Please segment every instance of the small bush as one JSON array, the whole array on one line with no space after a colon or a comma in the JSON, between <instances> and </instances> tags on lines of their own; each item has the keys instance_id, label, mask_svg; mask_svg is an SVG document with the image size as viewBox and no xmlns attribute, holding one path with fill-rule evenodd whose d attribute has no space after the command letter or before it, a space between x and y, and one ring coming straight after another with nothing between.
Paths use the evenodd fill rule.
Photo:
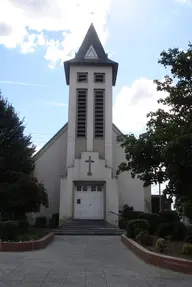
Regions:
<instances>
[{"instance_id":1,"label":"small bush","mask_svg":"<svg viewBox=\"0 0 192 287\"><path fill-rule=\"evenodd\" d=\"M127 236L131 238L135 238L141 231L147 231L148 233L149 227L149 222L144 219L136 219L128 221L126 228L127 232Z\"/></svg>"},{"instance_id":2,"label":"small bush","mask_svg":"<svg viewBox=\"0 0 192 287\"><path fill-rule=\"evenodd\" d=\"M187 200L189 201L185 201L183 204L183 207L184 215L190 219L191 221L192 219L192 201L191 200Z\"/></svg>"},{"instance_id":3,"label":"small bush","mask_svg":"<svg viewBox=\"0 0 192 287\"><path fill-rule=\"evenodd\" d=\"M161 223L168 223L177 221L181 221L180 220L178 213L175 211L161 211L163 212L159 212L160 220Z\"/></svg>"},{"instance_id":4,"label":"small bush","mask_svg":"<svg viewBox=\"0 0 192 287\"><path fill-rule=\"evenodd\" d=\"M142 213L138 215L138 219L144 219L148 221L150 226L149 233L151 234L155 234L158 227L160 223L160 217L159 215L154 213L155 214L151 213Z\"/></svg>"},{"instance_id":5,"label":"small bush","mask_svg":"<svg viewBox=\"0 0 192 287\"><path fill-rule=\"evenodd\" d=\"M59 224L59 213L54 213L56 214L53 214L51 219L49 221L49 227L53 228L57 228Z\"/></svg>"},{"instance_id":6,"label":"small bush","mask_svg":"<svg viewBox=\"0 0 192 287\"><path fill-rule=\"evenodd\" d=\"M19 227L19 231L21 234L26 233L27 233L29 228L29 224L28 220L19 220L18 223Z\"/></svg>"},{"instance_id":7,"label":"small bush","mask_svg":"<svg viewBox=\"0 0 192 287\"><path fill-rule=\"evenodd\" d=\"M168 246L167 247L167 243L165 239L163 238L158 238L156 244L156 249L160 252L162 252L166 250Z\"/></svg>"},{"instance_id":8,"label":"small bush","mask_svg":"<svg viewBox=\"0 0 192 287\"><path fill-rule=\"evenodd\" d=\"M189 235L185 237L184 242L187 243L192 244L192 235Z\"/></svg>"},{"instance_id":9,"label":"small bush","mask_svg":"<svg viewBox=\"0 0 192 287\"><path fill-rule=\"evenodd\" d=\"M120 218L119 221L119 227L120 229L124 229L125 231L126 228L127 220L123 218Z\"/></svg>"},{"instance_id":10,"label":"small bush","mask_svg":"<svg viewBox=\"0 0 192 287\"><path fill-rule=\"evenodd\" d=\"M138 211L126 211L122 213L122 217L126 218L128 220L138 219L138 216L142 213L144 212Z\"/></svg>"},{"instance_id":11,"label":"small bush","mask_svg":"<svg viewBox=\"0 0 192 287\"><path fill-rule=\"evenodd\" d=\"M136 237L136 241L139 242L139 243L147 246L151 246L153 242L152 238L148 233L147 231L141 231Z\"/></svg>"},{"instance_id":12,"label":"small bush","mask_svg":"<svg viewBox=\"0 0 192 287\"><path fill-rule=\"evenodd\" d=\"M182 245L181 253L184 255L192 255L192 244L186 243L184 243L183 247Z\"/></svg>"},{"instance_id":13,"label":"small bush","mask_svg":"<svg viewBox=\"0 0 192 287\"><path fill-rule=\"evenodd\" d=\"M8 222L4 222L4 223L1 230L1 240L4 241L13 241L17 240L19 233L18 222L16 221L6 221Z\"/></svg>"},{"instance_id":14,"label":"small bush","mask_svg":"<svg viewBox=\"0 0 192 287\"><path fill-rule=\"evenodd\" d=\"M185 236L186 238L187 230L184 224L178 221L175 222L169 223L161 223L158 228L157 231L157 236L163 238L168 237L166 236L171 236L172 238L172 240L184 240Z\"/></svg>"},{"instance_id":15,"label":"small bush","mask_svg":"<svg viewBox=\"0 0 192 287\"><path fill-rule=\"evenodd\" d=\"M43 228L47 226L47 220L45 216L39 216L38 218L37 216L35 223L35 227L39 228Z\"/></svg>"},{"instance_id":16,"label":"small bush","mask_svg":"<svg viewBox=\"0 0 192 287\"><path fill-rule=\"evenodd\" d=\"M119 213L123 214L121 213L127 212L131 212L135 209L133 207L126 204L125 204L119 212Z\"/></svg>"},{"instance_id":17,"label":"small bush","mask_svg":"<svg viewBox=\"0 0 192 287\"><path fill-rule=\"evenodd\" d=\"M188 235L192 235L192 224L188 225L187 228L186 226L187 230Z\"/></svg>"}]
</instances>

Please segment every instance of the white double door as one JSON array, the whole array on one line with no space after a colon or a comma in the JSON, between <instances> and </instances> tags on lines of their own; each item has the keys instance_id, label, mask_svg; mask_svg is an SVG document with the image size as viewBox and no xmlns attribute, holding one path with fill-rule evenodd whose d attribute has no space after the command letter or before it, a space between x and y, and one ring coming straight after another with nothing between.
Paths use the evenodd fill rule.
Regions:
<instances>
[{"instance_id":1,"label":"white double door","mask_svg":"<svg viewBox=\"0 0 192 287\"><path fill-rule=\"evenodd\" d=\"M104 219L104 186L100 184L95 184L91 185L87 184L82 184L84 185L76 185L75 188L75 199L74 197L75 202L74 207L75 207L74 212L74 218L77 219Z\"/></svg>"}]
</instances>

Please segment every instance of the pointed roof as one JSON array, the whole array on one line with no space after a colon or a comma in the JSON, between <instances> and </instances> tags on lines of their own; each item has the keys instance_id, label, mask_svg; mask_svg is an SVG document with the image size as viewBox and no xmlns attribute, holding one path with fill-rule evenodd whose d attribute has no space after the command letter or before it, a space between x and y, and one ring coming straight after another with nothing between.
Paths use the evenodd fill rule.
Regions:
<instances>
[{"instance_id":1,"label":"pointed roof","mask_svg":"<svg viewBox=\"0 0 192 287\"><path fill-rule=\"evenodd\" d=\"M70 66L73 65L81 65L88 66L92 65L99 66L112 66L113 76L112 82L114 86L116 82L116 80L118 67L118 63L115 62L109 59L101 43L93 24L91 24L83 41L78 51L73 59L64 62L64 66L66 78L66 82L68 86L69 84L70 78Z\"/></svg>"}]
</instances>

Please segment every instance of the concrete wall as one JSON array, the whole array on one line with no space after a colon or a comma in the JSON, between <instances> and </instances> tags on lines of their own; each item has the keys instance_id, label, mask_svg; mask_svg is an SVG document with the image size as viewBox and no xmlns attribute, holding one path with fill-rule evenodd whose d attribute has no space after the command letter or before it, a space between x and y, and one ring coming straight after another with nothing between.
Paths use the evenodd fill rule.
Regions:
<instances>
[{"instance_id":1,"label":"concrete wall","mask_svg":"<svg viewBox=\"0 0 192 287\"><path fill-rule=\"evenodd\" d=\"M60 189L60 179L66 172L66 166L67 144L67 125L62 131L55 136L54 140L50 140L50 142L36 155L35 160L36 164L34 174L40 182L44 183L45 188L47 189L49 200L49 208L42 208L41 213L45 214L48 218L54 213L59 213Z\"/></svg>"},{"instance_id":2,"label":"concrete wall","mask_svg":"<svg viewBox=\"0 0 192 287\"><path fill-rule=\"evenodd\" d=\"M117 185L118 183L119 197L119 203L120 207L124 205L124 204L128 204L129 206L133 206L135 210L139 210L142 211L146 210L145 201L145 197L148 201L150 198L150 189L146 190L146 193L144 190L143 186L143 182L137 179L132 179L130 173L128 172L123 172L118 176ZM115 174L117 170L120 163L125 161L125 154L124 149L121 148L120 144L116 142L117 134L118 136L118 131L113 128L113 170L114 174Z\"/></svg>"}]
</instances>

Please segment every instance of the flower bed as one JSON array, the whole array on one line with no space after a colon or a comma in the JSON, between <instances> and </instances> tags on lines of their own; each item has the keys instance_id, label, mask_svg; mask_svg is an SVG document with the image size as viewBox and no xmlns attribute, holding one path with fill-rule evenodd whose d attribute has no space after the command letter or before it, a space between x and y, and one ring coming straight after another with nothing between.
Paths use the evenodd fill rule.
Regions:
<instances>
[{"instance_id":1,"label":"flower bed","mask_svg":"<svg viewBox=\"0 0 192 287\"><path fill-rule=\"evenodd\" d=\"M23 240L15 242L11 241L4 242L0 242L0 251L14 251L18 252L25 251L31 251L40 249L44 248L50 243L54 240L54 233L49 233L45 235L45 232L44 235L38 233L36 234L34 233L32 237L32 234L28 234L23 235ZM24 241L24 237L25 239L26 237L26 241ZM28 239L27 241L27 237L28 235Z\"/></svg>"},{"instance_id":2,"label":"flower bed","mask_svg":"<svg viewBox=\"0 0 192 287\"><path fill-rule=\"evenodd\" d=\"M188 274L192 274L192 260L170 256L165 255L161 253L154 252L142 246L133 240L129 238L125 235L122 235L121 239L124 244L133 252L139 257L147 263L150 264L163 268L167 269Z\"/></svg>"}]
</instances>

